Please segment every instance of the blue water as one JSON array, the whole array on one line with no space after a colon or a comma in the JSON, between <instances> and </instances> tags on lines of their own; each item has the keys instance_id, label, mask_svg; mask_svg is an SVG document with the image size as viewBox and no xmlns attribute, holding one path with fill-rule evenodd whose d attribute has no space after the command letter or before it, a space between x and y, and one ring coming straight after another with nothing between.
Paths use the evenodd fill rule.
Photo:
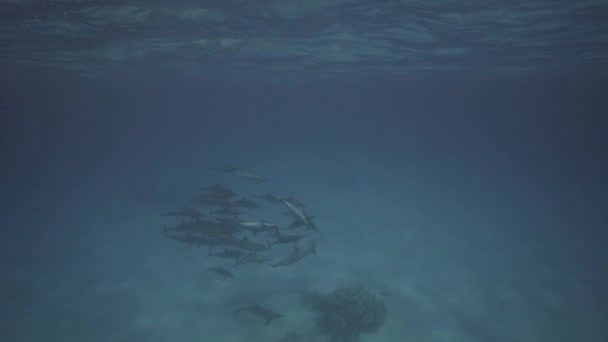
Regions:
<instances>
[{"instance_id":1,"label":"blue water","mask_svg":"<svg viewBox=\"0 0 608 342\"><path fill-rule=\"evenodd\" d=\"M56 91L53 99L32 88L22 87L17 92L37 97L41 102L20 102L13 96L14 116L5 121L2 244L3 282L2 336L5 341L189 341L198 339L222 341L273 341L293 330L315 341L324 339L316 332L313 315L299 303L304 290L328 291L357 283L365 287L385 301L389 316L378 333L361 335L361 341L569 341L574 340L603 341L607 334L605 181L606 162L603 114L589 105L584 112L577 111L579 100L594 101L594 96L542 89L532 96L517 85L470 85L470 91L447 86L369 88L348 86L269 85L261 89L232 87L197 96L177 95L186 88L141 87L139 96L121 96L122 88L98 88L86 83ZM200 186L224 184L245 197L270 192L302 200L320 232L297 231L319 238L316 255L281 269L263 265L244 265L231 269L229 261L207 258L207 247L188 247L162 237L161 228L179 222L160 218L158 214L192 204ZM286 316L265 326L262 321L233 315L238 308L256 301ZM257 184L211 169L227 161L269 178L267 183ZM262 219L286 225L291 221L280 214L285 210L259 201L261 208L244 212L245 219ZM213 266L228 266L237 278L225 281L206 270ZM276 262L291 251L290 246L276 246L266 254Z\"/></svg>"},{"instance_id":2,"label":"blue water","mask_svg":"<svg viewBox=\"0 0 608 342\"><path fill-rule=\"evenodd\" d=\"M360 334L359 342L423 341L428 342L608 341L608 213L607 103L604 5L598 2L482 4L357 1L313 2L197 4L135 3L10 1L0 7L11 15L2 18L0 92L0 265L0 341L120 341L331 342L317 323L318 316L301 302L303 293L360 286L384 303L388 315L378 331ZM293 251L292 245L275 245L263 253L271 262L232 267L232 261L208 257L208 247L189 246L163 237L162 230L188 220L159 217L165 212L191 205L213 219L212 208L196 202L200 187L226 185L241 197L254 199L260 208L243 211L240 220L274 222L284 230L294 219L284 215L286 208L254 197L268 193L301 201L319 231L298 228L290 232L307 235L297 246L316 239L316 252L287 267L270 267ZM268 179L260 184L213 169L226 162ZM236 311L256 303L285 316L268 323L250 313ZM270 236L240 232L234 234L265 245ZM207 269L220 265L236 276L225 280ZM191 11L198 5L214 11Z\"/></svg>"}]
</instances>

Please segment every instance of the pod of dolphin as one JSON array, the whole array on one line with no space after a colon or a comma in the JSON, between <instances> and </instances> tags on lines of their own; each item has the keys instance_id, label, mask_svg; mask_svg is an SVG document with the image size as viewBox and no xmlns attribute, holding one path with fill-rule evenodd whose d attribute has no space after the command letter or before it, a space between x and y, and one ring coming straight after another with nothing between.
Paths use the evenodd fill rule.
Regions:
<instances>
[{"instance_id":1,"label":"pod of dolphin","mask_svg":"<svg viewBox=\"0 0 608 342\"><path fill-rule=\"evenodd\" d=\"M172 226L162 228L165 238L171 239L188 246L208 246L207 256L219 259L232 260L232 268L245 264L267 264L275 268L295 264L311 254L315 255L317 238L310 238L305 242L300 241L308 237L304 232L317 231L313 216L309 215L305 205L292 197L281 197L268 193L254 196L250 198L239 197L234 191L224 185L217 184L200 188L195 199L196 205L184 206L180 209L168 211L160 215L161 217L176 218L180 221ZM285 216L291 217L291 222L282 227L272 221L260 220L248 220L243 218L259 207L259 202L282 208ZM268 182L266 178L226 163L212 169L258 184ZM236 311L235 316L243 312L262 318L266 324L284 316L256 303L247 306L243 306ZM273 262L265 253L277 245L289 245L293 245L292 250L281 259ZM232 271L222 266L214 266L207 269L224 280L236 278ZM297 229L301 230L300 234L291 232Z\"/></svg>"}]
</instances>

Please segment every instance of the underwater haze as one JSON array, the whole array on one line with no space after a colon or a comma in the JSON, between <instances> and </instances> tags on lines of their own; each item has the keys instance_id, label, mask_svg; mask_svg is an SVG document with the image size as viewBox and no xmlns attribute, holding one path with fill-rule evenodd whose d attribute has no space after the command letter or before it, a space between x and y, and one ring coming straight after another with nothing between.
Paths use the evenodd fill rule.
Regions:
<instances>
[{"instance_id":1,"label":"underwater haze","mask_svg":"<svg viewBox=\"0 0 608 342\"><path fill-rule=\"evenodd\" d=\"M4 0L0 2L0 261L0 340L10 342L51 341L126 342L503 342L608 341L608 2L595 0L569 1L250 0L200 1Z\"/></svg>"}]
</instances>

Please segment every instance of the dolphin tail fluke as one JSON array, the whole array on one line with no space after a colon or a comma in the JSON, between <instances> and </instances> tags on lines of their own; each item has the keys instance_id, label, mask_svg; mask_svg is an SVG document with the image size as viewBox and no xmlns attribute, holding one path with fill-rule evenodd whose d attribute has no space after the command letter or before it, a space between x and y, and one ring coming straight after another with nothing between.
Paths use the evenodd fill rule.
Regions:
<instances>
[{"instance_id":1,"label":"dolphin tail fluke","mask_svg":"<svg viewBox=\"0 0 608 342\"><path fill-rule=\"evenodd\" d=\"M306 227L307 229L311 230L318 231L317 227L316 226L312 220L315 217L312 215L307 215L306 217L305 215L306 223L305 221Z\"/></svg>"}]
</instances>

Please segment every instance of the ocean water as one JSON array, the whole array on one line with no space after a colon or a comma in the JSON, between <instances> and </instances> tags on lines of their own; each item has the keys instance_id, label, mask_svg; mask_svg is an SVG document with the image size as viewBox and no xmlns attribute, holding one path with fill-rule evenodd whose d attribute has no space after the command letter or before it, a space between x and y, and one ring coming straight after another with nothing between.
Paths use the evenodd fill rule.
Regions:
<instances>
[{"instance_id":1,"label":"ocean water","mask_svg":"<svg viewBox=\"0 0 608 342\"><path fill-rule=\"evenodd\" d=\"M608 341L608 193L607 76L606 5L599 2L514 2L510 5L488 2L326 1L178 2L24 1L2 3L0 88L1 216L0 341L66 341L377 342ZM163 229L190 222L220 222L215 210L242 198L254 200L259 208L243 209L237 219L227 219L235 237L266 246L274 237L237 228L233 220L276 223L282 233L306 235L296 248L316 240L316 251L289 266L271 267L296 249L292 244L276 244L256 254L269 257L267 263L233 266L234 261L208 256L210 249L165 237ZM324 294L358 285L383 304L387 315L380 326L354 339L332 337L318 324L329 320L303 303L303 295L312 291ZM364 330L363 324L348 322L346 310L369 318L381 315L356 298L332 312L346 322L346 331ZM236 194L220 206L201 203L202 187L220 184ZM319 230L287 227L297 220L282 199L302 209ZM202 221L160 216L186 206L206 214ZM255 303L283 316L269 322L246 309ZM235 276L226 280L208 269L220 266ZM256 197L270 193L281 199L275 204ZM242 177L245 172L265 178L261 184ZM168 232L171 237L208 236L196 233ZM238 168L235 173L217 170L228 163ZM229 244L224 241L210 251L220 252Z\"/></svg>"}]
</instances>

